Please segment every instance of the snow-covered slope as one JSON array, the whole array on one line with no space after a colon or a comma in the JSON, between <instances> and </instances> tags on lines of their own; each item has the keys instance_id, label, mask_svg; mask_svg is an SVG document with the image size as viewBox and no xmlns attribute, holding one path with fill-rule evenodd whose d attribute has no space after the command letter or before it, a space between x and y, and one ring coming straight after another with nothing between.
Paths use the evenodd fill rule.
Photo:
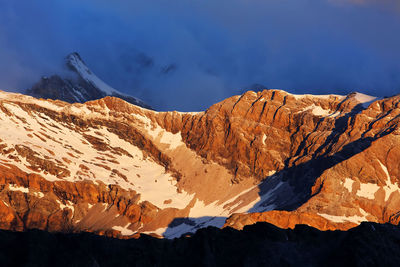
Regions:
<instances>
[{"instance_id":1,"label":"snow-covered slope","mask_svg":"<svg viewBox=\"0 0 400 267\"><path fill-rule=\"evenodd\" d=\"M143 233L154 234L171 238L211 225L221 227L226 223L237 228L259 221L267 221L283 227L291 227L297 223L306 223L321 229L348 229L363 221L394 222L399 219L400 196L398 159L400 155L399 105L400 96L376 101L364 108L359 105L372 98L352 94L347 96L295 96L280 90L267 90L257 93L249 91L240 96L234 96L212 106L206 111L197 113L157 112L132 105L118 98L108 97L82 104L38 99L24 95L0 92L0 228L19 230L37 228L55 231L88 231L121 237ZM81 64L82 71L87 71L88 82L97 82Z\"/></svg>"},{"instance_id":2,"label":"snow-covered slope","mask_svg":"<svg viewBox=\"0 0 400 267\"><path fill-rule=\"evenodd\" d=\"M130 103L146 108L151 108L151 107L138 98L122 93L113 88L103 81L90 70L78 53L75 52L68 55L65 59L65 63L69 70L75 74L76 78L66 77L60 77L59 75L55 75L48 77L42 77L40 81L31 88L27 90L27 94L35 97L56 100L56 99L72 103L76 102L81 103L88 101L102 98L106 96L113 96L121 98Z\"/></svg>"},{"instance_id":3,"label":"snow-covered slope","mask_svg":"<svg viewBox=\"0 0 400 267\"><path fill-rule=\"evenodd\" d=\"M103 92L107 95L111 95L115 93L119 94L123 95L122 94L113 88L108 85L96 76L86 65L81 58L79 54L75 52L67 56L66 61L67 59L67 64L72 68L78 73L80 77L89 83Z\"/></svg>"},{"instance_id":4,"label":"snow-covered slope","mask_svg":"<svg viewBox=\"0 0 400 267\"><path fill-rule=\"evenodd\" d=\"M230 186L229 178L221 182L229 188L222 195L211 191L207 196L191 188L203 185L191 185L197 172L209 169L210 173L203 174L203 178L210 181L230 175L228 170L214 163L204 163L200 157L186 147L179 132L173 133L164 129L155 121L164 114L134 106L116 98L108 98L83 104L69 104L58 101L41 100L18 94L0 92L0 168L11 173L17 170L27 175L34 174L40 176L47 182L88 183L99 187L117 185L120 192L135 192L138 206L151 205L152 218L139 222L126 219L124 213L112 213L118 220L92 226L87 224L93 220L93 214L78 208L83 204L76 200L83 196L74 196L75 200L59 198L54 200L59 210L71 210L71 219L76 228L87 227L92 230L105 229L112 229L124 235L131 235L137 232L154 233L173 238L187 232L193 232L202 226L212 225L222 227L226 218L231 214L231 210L246 211L247 209L237 209L233 202L238 197L237 193L246 189L250 184ZM13 180L8 187L8 191L20 192L33 197L40 196L40 202L50 196L45 190L31 191L28 186ZM168 226L175 217L192 217L183 223L179 223L175 226ZM201 116L202 113L175 113L177 117L194 116ZM100 201L104 207L96 212L104 213L112 205ZM91 210L95 203L83 203ZM189 163L192 170L181 166ZM180 182L187 183L188 192ZM178 159L185 158L183 162L173 162ZM5 205L11 205L8 200L4 200ZM182 176L186 178L176 179Z\"/></svg>"}]
</instances>

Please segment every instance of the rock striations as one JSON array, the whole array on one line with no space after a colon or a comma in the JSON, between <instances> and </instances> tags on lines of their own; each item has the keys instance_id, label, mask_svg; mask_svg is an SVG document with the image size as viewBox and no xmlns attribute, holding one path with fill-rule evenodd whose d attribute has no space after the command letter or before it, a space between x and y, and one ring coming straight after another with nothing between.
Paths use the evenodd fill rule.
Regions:
<instances>
[{"instance_id":1,"label":"rock striations","mask_svg":"<svg viewBox=\"0 0 400 267\"><path fill-rule=\"evenodd\" d=\"M0 229L23 231L29 229L69 232L85 231L121 238L136 237L143 233L161 237L174 238L207 226L242 228L258 222L268 222L282 228L293 228L298 224L306 224L322 230L347 230L365 221L398 224L400 219L400 128L400 95L379 100L356 92L347 96L329 95L295 95L279 90L266 90L257 93L250 91L240 96L234 96L212 106L208 110L198 113L158 112L135 106L113 96L84 103L69 104L61 101L40 100L24 95L0 92Z\"/></svg>"}]
</instances>

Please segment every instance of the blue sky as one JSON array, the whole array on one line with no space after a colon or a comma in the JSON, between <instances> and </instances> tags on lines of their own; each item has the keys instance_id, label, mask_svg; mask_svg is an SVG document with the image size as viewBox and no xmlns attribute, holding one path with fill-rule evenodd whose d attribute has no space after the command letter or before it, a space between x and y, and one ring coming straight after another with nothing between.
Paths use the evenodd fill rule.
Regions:
<instances>
[{"instance_id":1,"label":"blue sky","mask_svg":"<svg viewBox=\"0 0 400 267\"><path fill-rule=\"evenodd\" d=\"M254 84L262 84L269 88L279 88L295 93L323 94L327 93L344 94L354 91L380 96L400 94L400 1L388 0L295 0L216 0L170 1L164 0L140 1L72 0L68 1L54 0L20 0L16 1L0 0L0 90L21 91L29 87L43 75L66 72L62 66L63 59L69 52L78 51L89 66L100 77L118 90L140 97L157 109L189 111L202 110L216 102L240 92Z\"/></svg>"}]
</instances>

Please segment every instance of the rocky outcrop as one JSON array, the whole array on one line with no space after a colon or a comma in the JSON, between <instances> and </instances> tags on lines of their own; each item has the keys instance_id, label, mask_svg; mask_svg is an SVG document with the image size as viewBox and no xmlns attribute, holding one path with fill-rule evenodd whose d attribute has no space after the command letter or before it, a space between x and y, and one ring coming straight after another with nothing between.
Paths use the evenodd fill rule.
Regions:
<instances>
[{"instance_id":1,"label":"rocky outcrop","mask_svg":"<svg viewBox=\"0 0 400 267\"><path fill-rule=\"evenodd\" d=\"M112 226L130 223L132 230L138 229L141 224L151 222L160 209L147 202L139 203L140 198L135 191L127 191L116 185L95 184L89 181L75 182L68 182L64 181L50 182L38 175L25 173L10 164L9 166L0 168L0 182L3 186L0 191L0 208L1 218L0 225L2 229L22 231L28 229L38 229L50 231L72 232L87 231L118 237L122 237L117 230L113 230Z\"/></svg>"},{"instance_id":2,"label":"rocky outcrop","mask_svg":"<svg viewBox=\"0 0 400 267\"><path fill-rule=\"evenodd\" d=\"M363 221L372 221L381 223L390 222L397 224L400 201L398 159L400 155L400 133L398 127L399 111L399 96L372 103L369 107L348 117L338 130L331 132L330 136L323 144L313 143L304 145L310 156L301 151L306 157L310 157L309 161L299 165L296 160L291 160L285 170L279 174L295 188L309 188L309 196L295 206L295 210L279 210L250 214L235 214L228 219L225 225L241 229L243 225L250 224L260 221L266 221L284 228L292 228L297 224L308 224L322 230L343 229L348 229ZM312 155L313 151L317 151L317 155ZM326 223L327 219L330 223Z\"/></svg>"}]
</instances>

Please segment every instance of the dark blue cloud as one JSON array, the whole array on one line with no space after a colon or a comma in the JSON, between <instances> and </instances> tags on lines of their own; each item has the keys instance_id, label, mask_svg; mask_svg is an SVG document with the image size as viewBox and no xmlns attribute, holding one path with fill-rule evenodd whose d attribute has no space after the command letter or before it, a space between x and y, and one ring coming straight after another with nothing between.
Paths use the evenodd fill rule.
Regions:
<instances>
[{"instance_id":1,"label":"dark blue cloud","mask_svg":"<svg viewBox=\"0 0 400 267\"><path fill-rule=\"evenodd\" d=\"M84 0L78 1L44 0L38 1L22 0L16 1L0 0L0 88L7 90L21 90L27 88L41 76L64 71L61 67L63 57L70 52L78 50L92 70L118 90L140 97L159 109L196 110L203 109L216 102L239 92L253 83L263 84L269 88L280 88L296 93L336 93L343 94L355 91L382 96L400 93L400 15L398 2L390 0L379 1L325 0L269 0L265 1L251 0L185 1L181 0L127 1Z\"/></svg>"}]
</instances>

